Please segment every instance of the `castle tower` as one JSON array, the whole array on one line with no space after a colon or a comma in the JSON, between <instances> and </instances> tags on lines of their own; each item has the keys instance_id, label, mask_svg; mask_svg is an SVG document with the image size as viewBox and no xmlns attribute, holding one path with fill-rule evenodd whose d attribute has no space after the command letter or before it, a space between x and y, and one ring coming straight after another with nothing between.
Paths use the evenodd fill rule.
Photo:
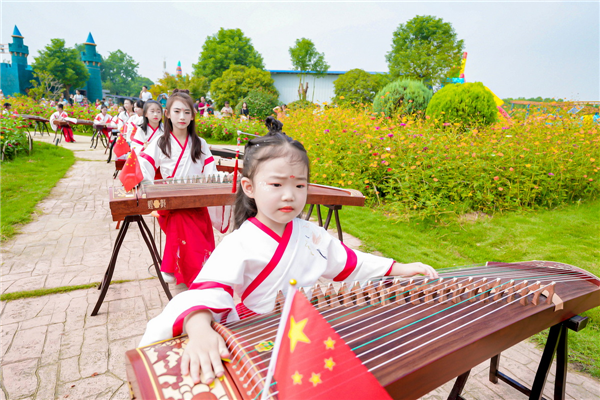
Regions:
<instances>
[{"instance_id":1,"label":"castle tower","mask_svg":"<svg viewBox=\"0 0 600 400\"><path fill-rule=\"evenodd\" d=\"M182 76L182 72L181 63L179 60L176 68L176 75L181 76Z\"/></svg>"},{"instance_id":2,"label":"castle tower","mask_svg":"<svg viewBox=\"0 0 600 400\"><path fill-rule=\"evenodd\" d=\"M102 85L100 69L102 58L96 51L96 45L92 36L91 32L90 32L85 43L85 50L82 54L82 60L86 66L90 74L90 77L84 89L86 90L86 96L91 103L98 99L102 99L103 95L102 90Z\"/></svg>"},{"instance_id":3,"label":"castle tower","mask_svg":"<svg viewBox=\"0 0 600 400\"><path fill-rule=\"evenodd\" d=\"M31 68L27 63L27 59L29 52L28 46L24 45L23 37L20 32L17 26L15 25L12 37L14 42L9 43L9 51L11 55L11 64L5 63L0 63L0 86L5 96L20 94L25 94L25 89L32 86L30 82L33 78L33 74Z\"/></svg>"}]
</instances>

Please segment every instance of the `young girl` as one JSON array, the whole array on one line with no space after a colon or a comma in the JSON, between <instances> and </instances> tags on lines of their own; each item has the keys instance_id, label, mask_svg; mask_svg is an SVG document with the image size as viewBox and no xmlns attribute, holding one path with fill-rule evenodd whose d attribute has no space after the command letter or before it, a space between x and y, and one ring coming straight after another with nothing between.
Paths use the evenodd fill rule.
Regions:
<instances>
[{"instance_id":1,"label":"young girl","mask_svg":"<svg viewBox=\"0 0 600 400\"><path fill-rule=\"evenodd\" d=\"M187 93L174 89L173 95L168 99L164 118L164 133L156 139L151 140L145 150L139 154L140 165L145 181L153 182L159 169L163 178L182 178L205 174L218 174L216 164L206 142L197 135L195 129L193 100ZM166 236L166 242L161 269L163 276L169 282L185 283L189 287L215 247L213 226L223 233L229 228L230 207L218 207L187 209L172 211L159 211L159 223Z\"/></svg>"},{"instance_id":2,"label":"young girl","mask_svg":"<svg viewBox=\"0 0 600 400\"><path fill-rule=\"evenodd\" d=\"M50 118L50 125L54 131L60 128L65 138L65 142L75 142L73 135L73 131L69 125L63 125L59 126L54 123L55 120L60 121L67 121L76 122L77 120L69 117L67 113L64 111L63 104L59 103L57 107L57 111L52 114Z\"/></svg>"},{"instance_id":3,"label":"young girl","mask_svg":"<svg viewBox=\"0 0 600 400\"><path fill-rule=\"evenodd\" d=\"M125 99L123 105L123 111L120 111L117 116L112 122L112 127L117 129L122 132L125 139L129 142L129 137L125 135L127 135L127 131L122 128L127 124L127 123L131 117L132 117L136 114L133 110L133 102L129 99Z\"/></svg>"},{"instance_id":4,"label":"young girl","mask_svg":"<svg viewBox=\"0 0 600 400\"><path fill-rule=\"evenodd\" d=\"M132 142L132 138L133 138L143 122L143 117L144 101L138 99L134 104L133 108L134 112L132 116L131 115L127 122L123 128L123 136L128 142Z\"/></svg>"},{"instance_id":5,"label":"young girl","mask_svg":"<svg viewBox=\"0 0 600 400\"><path fill-rule=\"evenodd\" d=\"M211 327L211 320L232 322L255 313L266 313L273 310L278 291L282 290L286 295L289 279L295 279L299 287L313 286L321 276L336 281L365 281L375 276L424 274L431 277L438 276L433 268L422 263L398 264L392 260L351 250L316 224L297 218L304 208L307 198L309 175L309 159L301 143L279 133L250 140L245 148L244 165L241 182L238 186L235 208L235 231L225 237L206 263L187 292L180 293L171 300L161 314L149 322L141 346L188 332L189 341L182 358L181 370L184 375L190 373L193 381L199 383L199 369L204 377L203 382L210 384L215 376L222 376L223 368L220 359L229 357L224 341ZM233 297L235 292L243 301L236 306Z\"/></svg>"},{"instance_id":6,"label":"young girl","mask_svg":"<svg viewBox=\"0 0 600 400\"><path fill-rule=\"evenodd\" d=\"M163 132L162 121L161 123L162 115L162 108L159 102L153 100L149 100L143 105L142 121L140 126L132 137L130 137L131 141L131 148L136 150L136 154L140 154L148 145L153 138L157 138L161 136Z\"/></svg>"},{"instance_id":7,"label":"young girl","mask_svg":"<svg viewBox=\"0 0 600 400\"><path fill-rule=\"evenodd\" d=\"M102 131L110 141L111 137L111 130L108 126L110 125L112 118L107 112L109 108L103 104L101 106L101 112L95 117L94 121L94 125L103 126Z\"/></svg>"}]
</instances>

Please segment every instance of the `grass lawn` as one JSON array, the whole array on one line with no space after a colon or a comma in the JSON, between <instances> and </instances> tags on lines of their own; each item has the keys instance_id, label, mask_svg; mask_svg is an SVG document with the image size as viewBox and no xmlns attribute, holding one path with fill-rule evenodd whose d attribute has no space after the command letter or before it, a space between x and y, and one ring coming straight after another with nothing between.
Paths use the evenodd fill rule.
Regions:
<instances>
[{"instance_id":1,"label":"grass lawn","mask_svg":"<svg viewBox=\"0 0 600 400\"><path fill-rule=\"evenodd\" d=\"M18 226L30 222L37 203L48 195L50 191L72 165L76 161L73 152L65 148L38 142L34 142L34 149L31 156L22 155L11 161L6 161L1 164L1 240L5 241L17 233Z\"/></svg>"},{"instance_id":2,"label":"grass lawn","mask_svg":"<svg viewBox=\"0 0 600 400\"><path fill-rule=\"evenodd\" d=\"M397 221L387 216L381 211L368 208L348 207L341 211L341 224L345 231L361 239L368 251L376 250L400 262L420 261L438 268L483 263L487 261L511 262L533 260L559 261L582 268L600 276L600 200L578 205L566 206L556 210L525 213L510 213L469 221L465 219L449 218L438 223L426 220ZM578 333L569 332L569 361L574 365L600 379L600 306L583 314L590 318L588 326ZM544 344L547 334L534 335L534 341Z\"/></svg>"}]
</instances>

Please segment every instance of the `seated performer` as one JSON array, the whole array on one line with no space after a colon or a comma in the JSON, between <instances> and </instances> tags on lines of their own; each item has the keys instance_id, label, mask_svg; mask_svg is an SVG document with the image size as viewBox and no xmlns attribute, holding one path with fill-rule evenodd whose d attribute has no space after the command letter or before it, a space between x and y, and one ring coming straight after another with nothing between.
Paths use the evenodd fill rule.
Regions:
<instances>
[{"instance_id":1,"label":"seated performer","mask_svg":"<svg viewBox=\"0 0 600 400\"><path fill-rule=\"evenodd\" d=\"M205 174L218 174L216 164L206 142L196 134L195 128L193 100L187 93L175 89L167 102L164 123L164 133L149 143L146 149L139 154L140 166L143 173L145 182L153 182L159 168L162 178L182 178ZM161 268L166 282L184 283L189 287L215 247L213 226L223 234L229 227L230 206L188 209L173 211L159 211L159 223L166 236L166 243Z\"/></svg>"},{"instance_id":2,"label":"seated performer","mask_svg":"<svg viewBox=\"0 0 600 400\"><path fill-rule=\"evenodd\" d=\"M135 113L133 110L134 105L133 101L129 99L125 99L123 105L123 111L119 107L119 111L116 117L112 119L111 127L117 129L123 133L125 140L129 142L130 140L128 133L127 127L125 127L130 118L134 117Z\"/></svg>"},{"instance_id":3,"label":"seated performer","mask_svg":"<svg viewBox=\"0 0 600 400\"><path fill-rule=\"evenodd\" d=\"M57 111L52 114L50 118L50 125L54 131L60 128L64 136L66 142L75 142L73 135L73 131L69 125L65 125L57 126L53 121L60 121L77 122L77 120L73 118L70 118L63 108L63 104L59 103L57 107Z\"/></svg>"},{"instance_id":4,"label":"seated performer","mask_svg":"<svg viewBox=\"0 0 600 400\"><path fill-rule=\"evenodd\" d=\"M215 376L222 376L224 372L221 359L229 356L224 340L211 327L211 320L231 322L254 314L267 313L274 309L277 294L280 289L286 294L290 279L296 279L299 287L313 286L320 277L337 281L365 281L376 276L423 274L433 278L438 275L432 267L421 263L399 264L390 259L354 251L313 223L297 218L306 204L309 178L309 159L302 144L278 132L249 141L245 148L244 166L235 201L235 231L225 237L201 270L188 291L178 294L167 305L161 314L149 322L140 347L185 333L190 336L181 361L181 370L184 375L190 373L193 381L199 383L199 369L204 377L203 382L210 384ZM241 297L242 303L234 305L234 293Z\"/></svg>"},{"instance_id":5,"label":"seated performer","mask_svg":"<svg viewBox=\"0 0 600 400\"><path fill-rule=\"evenodd\" d=\"M112 117L107 113L108 109L106 105L101 105L101 112L95 117L94 121L94 125L103 126L102 133L105 134L109 141L111 140L111 129L107 126L111 123Z\"/></svg>"},{"instance_id":6,"label":"seated performer","mask_svg":"<svg viewBox=\"0 0 600 400\"><path fill-rule=\"evenodd\" d=\"M140 126L131 138L131 148L136 150L137 155L138 154L147 147L150 141L161 136L163 132L162 117L162 108L159 102L154 100L148 100L143 107L143 117Z\"/></svg>"}]
</instances>

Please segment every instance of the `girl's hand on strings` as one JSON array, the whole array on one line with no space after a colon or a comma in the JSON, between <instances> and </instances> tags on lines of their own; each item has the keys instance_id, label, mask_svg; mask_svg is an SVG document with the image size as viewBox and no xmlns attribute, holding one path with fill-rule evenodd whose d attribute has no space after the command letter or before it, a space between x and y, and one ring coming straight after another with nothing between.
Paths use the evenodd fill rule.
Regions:
<instances>
[{"instance_id":1,"label":"girl's hand on strings","mask_svg":"<svg viewBox=\"0 0 600 400\"><path fill-rule=\"evenodd\" d=\"M424 275L430 278L438 278L438 274L436 270L432 267L426 264L419 262L404 264L394 263L390 275L396 276L398 275L403 276Z\"/></svg>"},{"instance_id":2,"label":"girl's hand on strings","mask_svg":"<svg viewBox=\"0 0 600 400\"><path fill-rule=\"evenodd\" d=\"M212 316L209 311L201 311L187 317L185 323L186 332L189 334L189 340L182 357L181 364L181 369L182 375L190 375L195 384L202 382L206 384L211 384L215 378L221 378L224 374L224 369L221 360L230 356L224 341L222 337L212 329L211 324Z\"/></svg>"}]
</instances>

